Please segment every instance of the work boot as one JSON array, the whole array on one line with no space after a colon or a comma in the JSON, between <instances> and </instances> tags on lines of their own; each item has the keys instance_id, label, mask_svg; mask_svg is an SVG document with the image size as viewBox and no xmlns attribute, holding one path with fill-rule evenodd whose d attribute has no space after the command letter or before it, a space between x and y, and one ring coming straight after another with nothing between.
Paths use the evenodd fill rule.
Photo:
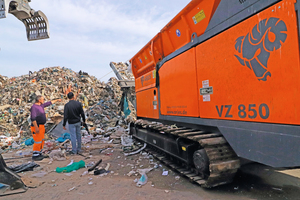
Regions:
<instances>
[{"instance_id":1,"label":"work boot","mask_svg":"<svg viewBox=\"0 0 300 200\"><path fill-rule=\"evenodd\" d=\"M71 156L76 154L72 151L68 151L70 152L67 152L67 155Z\"/></svg>"},{"instance_id":2,"label":"work boot","mask_svg":"<svg viewBox=\"0 0 300 200\"><path fill-rule=\"evenodd\" d=\"M41 154L37 155L39 156L32 156L32 160L35 161L40 161L44 159L44 156Z\"/></svg>"}]
</instances>

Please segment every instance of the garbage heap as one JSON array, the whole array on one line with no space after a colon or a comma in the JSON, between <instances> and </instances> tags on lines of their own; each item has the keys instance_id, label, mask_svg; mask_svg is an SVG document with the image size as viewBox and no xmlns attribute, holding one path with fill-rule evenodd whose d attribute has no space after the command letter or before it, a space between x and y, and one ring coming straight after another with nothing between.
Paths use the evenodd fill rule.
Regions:
<instances>
[{"instance_id":1,"label":"garbage heap","mask_svg":"<svg viewBox=\"0 0 300 200\"><path fill-rule=\"evenodd\" d=\"M63 118L63 112L64 106L68 101L66 94L71 91L75 93L79 92L77 100L81 101L88 116L88 122L92 127L92 131L96 131L96 127L104 129L121 122L122 117L126 117L119 107L122 97L122 92L115 78L111 78L106 84L91 76L86 73L81 71L77 73L68 68L60 67L49 67L36 72L29 72L29 74L18 77L14 77L9 79L0 78L2 84L0 96L0 146L8 145L9 137L18 136L18 133L21 133L22 137L30 136L30 109L37 95L43 95L46 101L52 100L58 98L62 98L62 101L45 108L46 115L48 120L46 126L46 131L50 130L54 125L59 123ZM131 107L132 110L131 115L135 114L135 109ZM136 119L133 115L130 119ZM22 132L20 130L22 126Z\"/></svg>"},{"instance_id":2,"label":"garbage heap","mask_svg":"<svg viewBox=\"0 0 300 200\"><path fill-rule=\"evenodd\" d=\"M101 135L105 133L109 133L114 127L118 126L118 125L122 127L127 128L128 123L136 120L136 112L134 107L130 101L129 104L130 114L126 115L122 109L124 107L124 103L122 100L122 92L120 87L116 78L110 78L106 86L105 91L101 97L98 103L88 109L86 113L88 118L87 119L87 124L91 127L90 129L94 136L97 135Z\"/></svg>"},{"instance_id":3,"label":"garbage heap","mask_svg":"<svg viewBox=\"0 0 300 200\"><path fill-rule=\"evenodd\" d=\"M0 74L0 89L4 87L3 86L7 84L8 78L9 77L1 76Z\"/></svg>"},{"instance_id":4,"label":"garbage heap","mask_svg":"<svg viewBox=\"0 0 300 200\"><path fill-rule=\"evenodd\" d=\"M117 62L112 62L116 69L119 73L123 80L134 81L135 79L133 75L130 71L129 69L129 65L126 63L121 62L115 63Z\"/></svg>"}]
</instances>

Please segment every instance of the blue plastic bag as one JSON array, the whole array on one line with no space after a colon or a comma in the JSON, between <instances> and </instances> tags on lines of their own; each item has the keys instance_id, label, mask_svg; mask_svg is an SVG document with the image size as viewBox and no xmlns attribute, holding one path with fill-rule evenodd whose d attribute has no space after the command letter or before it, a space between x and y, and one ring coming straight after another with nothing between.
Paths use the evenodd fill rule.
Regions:
<instances>
[{"instance_id":1,"label":"blue plastic bag","mask_svg":"<svg viewBox=\"0 0 300 200\"><path fill-rule=\"evenodd\" d=\"M131 114L130 108L129 110L129 105L127 99L127 95L125 95L124 102L124 110L123 111L125 115L125 119L126 118Z\"/></svg>"},{"instance_id":2,"label":"blue plastic bag","mask_svg":"<svg viewBox=\"0 0 300 200\"><path fill-rule=\"evenodd\" d=\"M26 140L25 143L26 146L30 146L34 144L34 139L32 138L30 138Z\"/></svg>"},{"instance_id":3,"label":"blue plastic bag","mask_svg":"<svg viewBox=\"0 0 300 200\"><path fill-rule=\"evenodd\" d=\"M68 138L70 140L71 139L70 134L66 132L67 133L62 134L62 137L59 137L56 141L60 143L62 143L66 141Z\"/></svg>"}]
</instances>

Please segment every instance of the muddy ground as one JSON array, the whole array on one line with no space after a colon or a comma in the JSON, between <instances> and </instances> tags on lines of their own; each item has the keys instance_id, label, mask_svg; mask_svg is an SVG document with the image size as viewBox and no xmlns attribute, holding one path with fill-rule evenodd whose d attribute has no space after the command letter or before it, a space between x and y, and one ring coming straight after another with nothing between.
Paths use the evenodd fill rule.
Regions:
<instances>
[{"instance_id":1,"label":"muddy ground","mask_svg":"<svg viewBox=\"0 0 300 200\"><path fill-rule=\"evenodd\" d=\"M84 153L88 158L78 155L68 157L66 161L55 161L49 165L49 158L39 162L40 167L35 171L19 173L20 176L30 179L39 186L35 188L29 188L26 193L16 194L0 198L9 200L18 199L105 199L134 199L138 200L147 199L170 199L174 200L179 199L222 200L286 200L295 200L300 199L300 170L296 169L279 171L268 167L257 164L249 164L242 167L231 184L221 186L211 189L205 189L200 187L196 184L191 183L188 179L181 177L177 180L180 175L174 172L159 162L145 154L141 154L125 157L120 146L115 147L101 152L97 149ZM87 164L98 161L99 159L103 160L100 166L105 167L110 163L109 174L105 176L101 176L89 175L81 176L86 169L84 168L70 174L60 174L53 171L58 167L63 167L70 163L71 159L75 162L82 160ZM148 178L147 184L139 188L133 180L141 178L139 173L130 177L126 174L133 169L153 167L155 165L149 163L158 163L160 166L147 174ZM31 160L31 157L11 160L7 160L7 165L25 163ZM32 178L31 175L42 171L48 172L45 176L40 178ZM12 157L14 152L3 154L6 159ZM168 176L162 176L162 172L168 170Z\"/></svg>"}]
</instances>

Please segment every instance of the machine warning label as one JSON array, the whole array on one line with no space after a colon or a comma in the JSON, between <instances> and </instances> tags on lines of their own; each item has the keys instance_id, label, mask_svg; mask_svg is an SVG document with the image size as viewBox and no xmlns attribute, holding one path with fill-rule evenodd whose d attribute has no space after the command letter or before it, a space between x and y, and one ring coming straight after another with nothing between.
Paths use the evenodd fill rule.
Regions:
<instances>
[{"instance_id":1,"label":"machine warning label","mask_svg":"<svg viewBox=\"0 0 300 200\"><path fill-rule=\"evenodd\" d=\"M211 100L211 99L210 95L213 94L213 87L210 87L209 84L209 80L205 80L203 81L202 82L202 88L200 88L200 95L204 96L203 97L203 102L210 102Z\"/></svg>"},{"instance_id":2,"label":"machine warning label","mask_svg":"<svg viewBox=\"0 0 300 200\"><path fill-rule=\"evenodd\" d=\"M203 95L203 102L210 102L211 101L210 96L211 95Z\"/></svg>"},{"instance_id":3,"label":"machine warning label","mask_svg":"<svg viewBox=\"0 0 300 200\"><path fill-rule=\"evenodd\" d=\"M205 88L209 87L209 80L204 80L206 81L202 81L202 87Z\"/></svg>"},{"instance_id":4,"label":"machine warning label","mask_svg":"<svg viewBox=\"0 0 300 200\"><path fill-rule=\"evenodd\" d=\"M192 18L195 24L199 23L201 21L206 18L204 11L205 10L202 10L199 12Z\"/></svg>"}]
</instances>

